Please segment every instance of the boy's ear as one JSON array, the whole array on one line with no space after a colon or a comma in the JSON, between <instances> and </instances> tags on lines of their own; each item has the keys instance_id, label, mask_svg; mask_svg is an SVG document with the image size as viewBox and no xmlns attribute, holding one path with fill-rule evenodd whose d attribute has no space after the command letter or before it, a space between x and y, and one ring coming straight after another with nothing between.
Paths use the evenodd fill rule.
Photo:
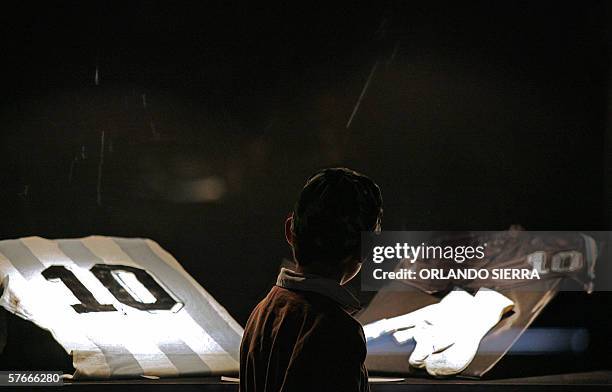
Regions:
<instances>
[{"instance_id":1,"label":"boy's ear","mask_svg":"<svg viewBox=\"0 0 612 392\"><path fill-rule=\"evenodd\" d=\"M293 246L294 242L293 221L293 213L291 213L287 218L285 222L285 236L287 241L290 246Z\"/></svg>"}]
</instances>

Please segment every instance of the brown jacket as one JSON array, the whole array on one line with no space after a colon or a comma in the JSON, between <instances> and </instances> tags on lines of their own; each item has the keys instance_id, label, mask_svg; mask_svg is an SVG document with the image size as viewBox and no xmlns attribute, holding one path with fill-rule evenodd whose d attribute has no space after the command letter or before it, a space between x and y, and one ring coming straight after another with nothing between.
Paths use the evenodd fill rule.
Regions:
<instances>
[{"instance_id":1,"label":"brown jacket","mask_svg":"<svg viewBox=\"0 0 612 392\"><path fill-rule=\"evenodd\" d=\"M277 285L273 287L267 296L256 306L247 323L241 345L240 366L240 392L268 392L321 391L348 392L369 391L367 372L364 363L366 355L366 346L362 326L336 302L329 297L317 292L284 288Z\"/></svg>"}]
</instances>

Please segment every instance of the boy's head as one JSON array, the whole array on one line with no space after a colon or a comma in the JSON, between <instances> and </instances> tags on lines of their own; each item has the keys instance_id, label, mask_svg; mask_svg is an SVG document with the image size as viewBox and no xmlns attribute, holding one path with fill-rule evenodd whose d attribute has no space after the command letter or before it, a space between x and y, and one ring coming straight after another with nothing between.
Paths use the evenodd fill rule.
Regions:
<instances>
[{"instance_id":1,"label":"boy's head","mask_svg":"<svg viewBox=\"0 0 612 392\"><path fill-rule=\"evenodd\" d=\"M338 277L343 284L356 275L361 264L360 251L361 232L379 230L382 213L382 199L380 189L370 178L347 168L328 168L317 173L308 179L294 208L293 215L286 220L286 237L293 249L296 262L300 268Z\"/></svg>"}]
</instances>

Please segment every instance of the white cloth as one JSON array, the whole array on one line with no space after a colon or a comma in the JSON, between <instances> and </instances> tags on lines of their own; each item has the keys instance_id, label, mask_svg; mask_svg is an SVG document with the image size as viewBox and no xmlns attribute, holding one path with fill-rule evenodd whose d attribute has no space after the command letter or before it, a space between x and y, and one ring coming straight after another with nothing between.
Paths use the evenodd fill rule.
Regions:
<instances>
[{"instance_id":1,"label":"white cloth","mask_svg":"<svg viewBox=\"0 0 612 392\"><path fill-rule=\"evenodd\" d=\"M0 280L3 289L0 304L5 309L50 331L53 336L73 358L75 378L92 377L100 378L146 376L212 375L237 372L239 367L239 346L243 330L223 308L190 276L172 256L151 240L94 236L79 239L49 240L37 237L0 241ZM83 295L93 296L93 308L79 312L83 304ZM162 302L154 293L156 289L165 295L169 305L163 309L153 309ZM108 273L106 282L91 271L95 265ZM57 269L70 278L72 282L58 278Z\"/></svg>"},{"instance_id":2,"label":"white cloth","mask_svg":"<svg viewBox=\"0 0 612 392\"><path fill-rule=\"evenodd\" d=\"M480 342L487 332L498 323L503 314L512 308L513 302L501 294L482 287L474 297L464 290L456 289L447 294L440 302L416 310L410 313L388 319L383 319L364 326L364 332L368 340L390 333L400 345L414 338L416 345L409 359L410 366L426 369L429 374L436 376L454 375L461 372L471 363L478 349Z\"/></svg>"},{"instance_id":3,"label":"white cloth","mask_svg":"<svg viewBox=\"0 0 612 392\"><path fill-rule=\"evenodd\" d=\"M487 332L497 324L504 313L510 310L514 305L512 301L501 294L489 289L480 289L471 303L467 303L456 313L447 319L447 327L435 332L432 339L439 342L434 349L424 360L424 366L430 375L439 376L444 376L457 374L464 370L473 360L477 352L480 342Z\"/></svg>"}]
</instances>

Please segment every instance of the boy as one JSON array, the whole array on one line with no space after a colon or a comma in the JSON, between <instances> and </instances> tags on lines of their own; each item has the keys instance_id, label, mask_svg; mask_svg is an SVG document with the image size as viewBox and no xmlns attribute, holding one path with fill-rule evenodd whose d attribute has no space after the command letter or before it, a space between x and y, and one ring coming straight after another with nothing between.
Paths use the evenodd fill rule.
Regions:
<instances>
[{"instance_id":1,"label":"boy","mask_svg":"<svg viewBox=\"0 0 612 392\"><path fill-rule=\"evenodd\" d=\"M341 286L353 278L361 268L360 245L361 232L379 230L382 213L382 199L379 187L368 177L346 168L330 168L317 173L307 181L292 214L285 222L285 236L292 249L296 266L293 270L282 268L276 284L265 298L254 309L247 323L241 345L240 368L240 392L315 391L369 391L367 371L364 365L366 346L361 325L351 316L359 307L358 300Z\"/></svg>"}]
</instances>

